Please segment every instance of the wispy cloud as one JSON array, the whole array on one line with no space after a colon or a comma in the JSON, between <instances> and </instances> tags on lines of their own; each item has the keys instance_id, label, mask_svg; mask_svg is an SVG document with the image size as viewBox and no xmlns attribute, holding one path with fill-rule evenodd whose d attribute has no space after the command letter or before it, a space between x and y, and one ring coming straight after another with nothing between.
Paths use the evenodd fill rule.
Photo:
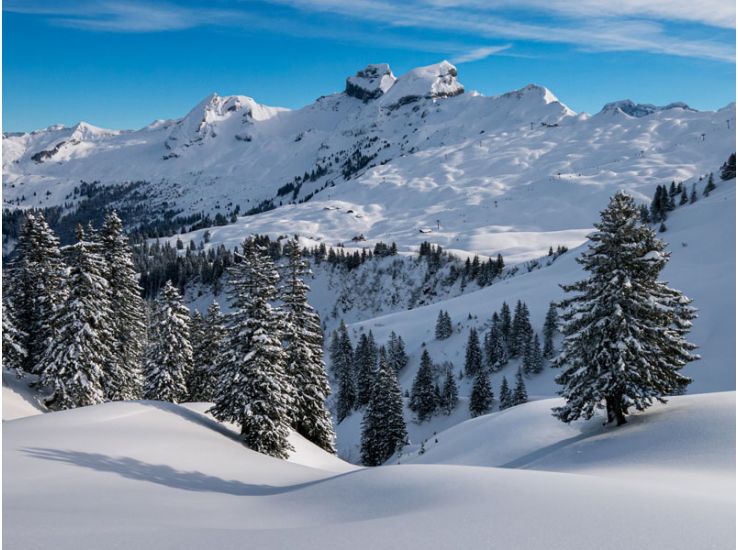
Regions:
<instances>
[{"instance_id":1,"label":"wispy cloud","mask_svg":"<svg viewBox=\"0 0 738 550\"><path fill-rule=\"evenodd\" d=\"M502 40L568 44L587 51L636 51L735 62L735 34L725 30L735 28L735 3L731 0L584 0L410 0L400 2L385 0L264 0L258 5L253 2L210 3L201 5L127 0L100 2L80 0L63 3L39 0L5 0L2 10L42 15L53 24L93 31L114 32L152 32L175 31L204 26L240 29L256 28L297 36L325 36L349 42L392 45L450 56L458 63L480 60L510 48L511 44L503 46L483 46L491 41ZM304 16L316 15L340 17L342 25L317 25ZM402 29L428 31L426 37L404 36ZM674 32L672 25L691 25L687 33ZM341 30L345 23L353 24L357 29ZM275 14L264 15L270 5L274 7ZM444 40L451 33L459 38L454 41Z\"/></svg>"},{"instance_id":2,"label":"wispy cloud","mask_svg":"<svg viewBox=\"0 0 738 550\"><path fill-rule=\"evenodd\" d=\"M493 55L511 48L510 44L499 46L491 46L476 48L462 54L453 57L451 61L454 63L459 64L485 59Z\"/></svg>"}]
</instances>

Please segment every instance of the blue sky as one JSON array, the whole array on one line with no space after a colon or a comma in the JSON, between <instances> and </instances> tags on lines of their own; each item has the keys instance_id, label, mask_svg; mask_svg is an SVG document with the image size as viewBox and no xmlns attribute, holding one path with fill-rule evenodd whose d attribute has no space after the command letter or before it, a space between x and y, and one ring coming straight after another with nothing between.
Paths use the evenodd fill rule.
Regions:
<instances>
[{"instance_id":1,"label":"blue sky","mask_svg":"<svg viewBox=\"0 0 738 550\"><path fill-rule=\"evenodd\" d=\"M157 118L181 117L208 93L249 95L262 103L296 108L343 88L345 78L370 63L388 62L397 76L412 68L447 59L457 64L460 81L469 89L493 96L534 82L546 86L575 111L597 112L605 102L626 98L659 104L680 100L700 109L715 109L735 100L735 4L733 0L405 0L347 0L189 1L171 2L83 0L57 1L9 0L3 1L3 131L26 131L56 123L73 124L80 120L111 128L138 128Z\"/></svg>"}]
</instances>

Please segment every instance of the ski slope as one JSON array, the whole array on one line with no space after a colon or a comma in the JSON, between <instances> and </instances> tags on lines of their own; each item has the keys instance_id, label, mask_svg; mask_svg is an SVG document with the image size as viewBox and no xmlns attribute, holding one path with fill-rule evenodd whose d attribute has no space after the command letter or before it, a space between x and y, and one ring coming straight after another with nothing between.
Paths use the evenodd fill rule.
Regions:
<instances>
[{"instance_id":1,"label":"ski slope","mask_svg":"<svg viewBox=\"0 0 738 550\"><path fill-rule=\"evenodd\" d=\"M265 549L482 548L548 549L641 547L663 549L728 548L734 544L734 393L676 397L671 405L648 412L618 431L590 425L558 428L547 412L551 402L531 403L471 421L443 433L415 463L361 470L316 450L306 451L307 441L288 462L251 452L234 439L234 432L198 412L204 405L183 406L154 402L112 403L6 421L3 426L4 519L3 546L8 549L104 547L115 550L136 547L154 549L243 548L244 544ZM675 482L665 483L660 474L674 475Z\"/></svg>"}]
</instances>

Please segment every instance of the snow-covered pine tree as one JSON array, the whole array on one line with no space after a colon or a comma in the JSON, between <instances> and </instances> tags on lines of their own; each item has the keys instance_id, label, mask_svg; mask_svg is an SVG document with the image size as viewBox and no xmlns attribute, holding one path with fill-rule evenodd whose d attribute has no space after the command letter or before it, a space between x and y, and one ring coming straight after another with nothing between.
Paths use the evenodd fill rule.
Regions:
<instances>
[{"instance_id":1,"label":"snow-covered pine tree","mask_svg":"<svg viewBox=\"0 0 738 550\"><path fill-rule=\"evenodd\" d=\"M128 400L140 398L143 390L142 367L143 356L145 349L146 324L144 304L138 275L135 270L131 248L123 231L122 223L116 212L113 211L106 216L101 230L97 238L101 246L102 255L105 260L105 275L110 287L110 306L113 313L111 329L114 337L114 358L105 368L103 384L107 400Z\"/></svg>"},{"instance_id":2,"label":"snow-covered pine tree","mask_svg":"<svg viewBox=\"0 0 738 550\"><path fill-rule=\"evenodd\" d=\"M689 200L690 204L697 202L698 198L698 196L696 190L696 183L693 183L690 195L690 199Z\"/></svg>"},{"instance_id":3,"label":"snow-covered pine tree","mask_svg":"<svg viewBox=\"0 0 738 550\"><path fill-rule=\"evenodd\" d=\"M470 330L465 355L465 365L464 370L466 376L473 377L483 370L482 365L482 352L480 346L479 338L476 330L473 326Z\"/></svg>"},{"instance_id":4,"label":"snow-covered pine tree","mask_svg":"<svg viewBox=\"0 0 738 550\"><path fill-rule=\"evenodd\" d=\"M679 205L681 206L686 204L689 202L689 198L686 190L686 186L682 186L681 190L680 195Z\"/></svg>"},{"instance_id":5,"label":"snow-covered pine tree","mask_svg":"<svg viewBox=\"0 0 738 550\"><path fill-rule=\"evenodd\" d=\"M213 391L213 380L211 380L209 372L203 368L203 362L205 359L205 351L207 339L208 338L204 319L199 311L195 311L191 316L190 323L190 341L192 349L193 365L186 383L189 393L188 400L192 402L202 402L211 401L204 395Z\"/></svg>"},{"instance_id":6,"label":"snow-covered pine tree","mask_svg":"<svg viewBox=\"0 0 738 550\"><path fill-rule=\"evenodd\" d=\"M495 372L499 370L506 364L507 360L499 318L495 311L492 318L492 324L485 337L484 346L484 357L485 367L490 371Z\"/></svg>"},{"instance_id":7,"label":"snow-covered pine tree","mask_svg":"<svg viewBox=\"0 0 738 550\"><path fill-rule=\"evenodd\" d=\"M528 402L528 396L527 391L524 380L522 370L518 369L516 376L516 384L513 392L512 399L512 405L519 405Z\"/></svg>"},{"instance_id":8,"label":"snow-covered pine tree","mask_svg":"<svg viewBox=\"0 0 738 550\"><path fill-rule=\"evenodd\" d=\"M403 403L401 391L395 371L387 362L384 348L380 348L379 359L379 368L374 390L362 421L361 448L362 462L368 466L378 466L385 462L405 445L407 440L407 433L403 413Z\"/></svg>"},{"instance_id":9,"label":"snow-covered pine tree","mask_svg":"<svg viewBox=\"0 0 738 550\"><path fill-rule=\"evenodd\" d=\"M405 344L403 339L393 331L390 334L387 350L388 356L388 360L398 373L407 366L409 359L405 349Z\"/></svg>"},{"instance_id":10,"label":"snow-covered pine tree","mask_svg":"<svg viewBox=\"0 0 738 550\"><path fill-rule=\"evenodd\" d=\"M361 333L354 354L353 367L355 371L356 385L356 407L361 407L366 406L369 402L376 376L378 357L378 352L372 331L367 334Z\"/></svg>"},{"instance_id":11,"label":"snow-covered pine tree","mask_svg":"<svg viewBox=\"0 0 738 550\"><path fill-rule=\"evenodd\" d=\"M710 193L716 189L716 186L714 181L714 177L712 173L710 173L708 179L708 181L703 192L704 197L708 197Z\"/></svg>"},{"instance_id":12,"label":"snow-covered pine tree","mask_svg":"<svg viewBox=\"0 0 738 550\"><path fill-rule=\"evenodd\" d=\"M518 300L516 307L515 314L512 323L510 349L510 353L511 357L518 357L524 355L525 351L533 333L529 318L529 312L526 304Z\"/></svg>"},{"instance_id":13,"label":"snow-covered pine tree","mask_svg":"<svg viewBox=\"0 0 738 550\"><path fill-rule=\"evenodd\" d=\"M65 252L69 266L68 283L69 294L67 300L55 311L53 320L54 334L41 362L40 384L53 392L46 401L50 407L59 410L91 405L103 402L105 398L103 380L106 365L114 358L112 315L109 284L104 276L105 264L97 245L86 240L82 228L79 224L77 230L77 243L66 248Z\"/></svg>"},{"instance_id":14,"label":"snow-covered pine tree","mask_svg":"<svg viewBox=\"0 0 738 550\"><path fill-rule=\"evenodd\" d=\"M183 301L178 289L168 280L155 303L151 317L151 325L149 329L149 347L145 361L144 374L144 399L176 402L187 401L189 393L187 383L193 364L192 348L190 341L189 312Z\"/></svg>"},{"instance_id":15,"label":"snow-covered pine tree","mask_svg":"<svg viewBox=\"0 0 738 550\"><path fill-rule=\"evenodd\" d=\"M507 379L503 376L500 388L499 405L499 409L503 410L512 406L513 404L513 396L508 383Z\"/></svg>"},{"instance_id":16,"label":"snow-covered pine tree","mask_svg":"<svg viewBox=\"0 0 738 550\"><path fill-rule=\"evenodd\" d=\"M523 369L526 374L537 374L541 372L543 368L543 357L539 338L537 333L533 338L529 340L525 350L523 361Z\"/></svg>"},{"instance_id":17,"label":"snow-covered pine tree","mask_svg":"<svg viewBox=\"0 0 738 550\"><path fill-rule=\"evenodd\" d=\"M685 364L699 357L690 353L696 347L685 340L697 311L690 306L690 300L657 279L669 258L665 243L657 238L652 228L639 224L634 200L624 192L617 192L603 212L595 232L589 235L590 247L577 260L590 275L587 279L563 287L565 291L575 294L562 302L564 343L562 352L555 360L556 365L565 368L555 381L563 386L560 393L566 400L565 406L554 408L554 414L564 422L590 417L599 409L606 408L608 420L623 424L630 408L642 411L656 401L663 402L665 396L682 391L692 381L679 372Z\"/></svg>"},{"instance_id":18,"label":"snow-covered pine tree","mask_svg":"<svg viewBox=\"0 0 738 550\"><path fill-rule=\"evenodd\" d=\"M475 376L470 397L469 406L469 410L472 417L476 417L487 413L491 410L493 399L493 394L490 382L489 376L486 371L480 370Z\"/></svg>"},{"instance_id":19,"label":"snow-covered pine tree","mask_svg":"<svg viewBox=\"0 0 738 550\"><path fill-rule=\"evenodd\" d=\"M418 370L411 389L409 407L416 414L418 422L422 422L430 418L436 410L437 403L434 386L433 368L431 359L427 349L424 349L421 356L420 366Z\"/></svg>"},{"instance_id":20,"label":"snow-covered pine tree","mask_svg":"<svg viewBox=\"0 0 738 550\"><path fill-rule=\"evenodd\" d=\"M734 151L729 157L727 161L722 165L721 170L720 176L723 181L736 178L736 154Z\"/></svg>"},{"instance_id":21,"label":"snow-covered pine tree","mask_svg":"<svg viewBox=\"0 0 738 550\"><path fill-rule=\"evenodd\" d=\"M231 311L226 320L226 334L222 348L221 361L218 367L218 380L211 412L218 420L240 424L242 439L252 450L284 459L292 448L288 440L291 425L294 390L285 369L286 355L282 347L284 319L280 311L270 304L277 298L278 272L272 260L253 238L247 238L243 244L241 261L230 268L228 294Z\"/></svg>"},{"instance_id":22,"label":"snow-covered pine tree","mask_svg":"<svg viewBox=\"0 0 738 550\"><path fill-rule=\"evenodd\" d=\"M335 454L335 434L330 413L326 405L326 399L330 391L323 354L323 335L319 317L306 298L310 287L303 280L311 274L307 262L303 260L297 239L290 240L288 262L286 267L281 288L281 296L285 312L285 324L284 339L286 347L286 358L287 372L294 390L293 419L292 424L295 430L307 439L328 452Z\"/></svg>"},{"instance_id":23,"label":"snow-covered pine tree","mask_svg":"<svg viewBox=\"0 0 738 550\"><path fill-rule=\"evenodd\" d=\"M446 339L450 337L453 332L452 323L448 312L441 310L438 315L436 323L435 332L435 338L441 340Z\"/></svg>"},{"instance_id":24,"label":"snow-covered pine tree","mask_svg":"<svg viewBox=\"0 0 738 550\"><path fill-rule=\"evenodd\" d=\"M356 408L357 394L353 361L353 349L346 325L342 319L338 329L333 334L330 347L331 367L338 387L336 394L336 409L337 419L339 423L349 415Z\"/></svg>"},{"instance_id":25,"label":"snow-covered pine tree","mask_svg":"<svg viewBox=\"0 0 738 550\"><path fill-rule=\"evenodd\" d=\"M503 339L503 344L507 355L510 356L510 348L512 336L512 321L511 312L509 306L506 302L503 302L500 312L500 328Z\"/></svg>"},{"instance_id":26,"label":"snow-covered pine tree","mask_svg":"<svg viewBox=\"0 0 738 550\"><path fill-rule=\"evenodd\" d=\"M11 263L4 279L6 295L13 309L18 329L23 332L20 344L27 351L21 367L24 372L40 374L42 359L54 336L53 320L57 318L56 313L59 307L65 302L67 290L65 284L67 270L62 259L58 240L49 227L41 213L28 213L16 246L17 256Z\"/></svg>"},{"instance_id":27,"label":"snow-covered pine tree","mask_svg":"<svg viewBox=\"0 0 738 550\"><path fill-rule=\"evenodd\" d=\"M9 301L4 300L2 308L2 366L4 370L15 373L20 378L23 374L23 362L27 353L23 344L26 340L26 336L16 323L15 316Z\"/></svg>"},{"instance_id":28,"label":"snow-covered pine tree","mask_svg":"<svg viewBox=\"0 0 738 550\"><path fill-rule=\"evenodd\" d=\"M458 404L458 389L452 368L447 368L443 386L441 393L441 407L446 415L450 415Z\"/></svg>"},{"instance_id":29,"label":"snow-covered pine tree","mask_svg":"<svg viewBox=\"0 0 738 550\"><path fill-rule=\"evenodd\" d=\"M552 358L555 353L554 338L558 330L558 317L557 308L555 302L550 302L544 322L543 332L544 338L543 357L548 358Z\"/></svg>"}]
</instances>

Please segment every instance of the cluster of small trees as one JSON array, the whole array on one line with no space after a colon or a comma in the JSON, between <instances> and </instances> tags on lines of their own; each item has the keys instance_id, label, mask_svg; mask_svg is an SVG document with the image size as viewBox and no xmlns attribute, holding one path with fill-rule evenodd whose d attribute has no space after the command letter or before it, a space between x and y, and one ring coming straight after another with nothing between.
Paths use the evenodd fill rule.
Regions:
<instances>
[{"instance_id":1,"label":"cluster of small trees","mask_svg":"<svg viewBox=\"0 0 738 550\"><path fill-rule=\"evenodd\" d=\"M494 402L494 396L489 375L485 372L480 372L474 379L472 390L469 401L469 410L472 417L480 416L489 413L492 409ZM516 377L516 383L514 389L510 389L507 379L504 375L501 384L498 405L499 411L513 406L525 403L529 400L522 371L519 368Z\"/></svg>"},{"instance_id":2,"label":"cluster of small trees","mask_svg":"<svg viewBox=\"0 0 738 550\"><path fill-rule=\"evenodd\" d=\"M403 413L403 401L397 375L409 363L403 338L392 331L386 346L378 347L371 331L361 334L354 350L346 325L342 320L338 329L333 332L329 348L332 371L337 387L335 405L339 423L355 410L366 407L362 423L362 462L367 465L380 465L406 444L407 436Z\"/></svg>"},{"instance_id":3,"label":"cluster of small trees","mask_svg":"<svg viewBox=\"0 0 738 550\"><path fill-rule=\"evenodd\" d=\"M416 413L416 418L418 422L426 421L438 412L448 415L455 409L458 403L458 389L455 378L452 365L446 365L442 386L435 381L434 366L427 349L424 349L421 358L420 366L414 379L410 394L409 409Z\"/></svg>"}]
</instances>

